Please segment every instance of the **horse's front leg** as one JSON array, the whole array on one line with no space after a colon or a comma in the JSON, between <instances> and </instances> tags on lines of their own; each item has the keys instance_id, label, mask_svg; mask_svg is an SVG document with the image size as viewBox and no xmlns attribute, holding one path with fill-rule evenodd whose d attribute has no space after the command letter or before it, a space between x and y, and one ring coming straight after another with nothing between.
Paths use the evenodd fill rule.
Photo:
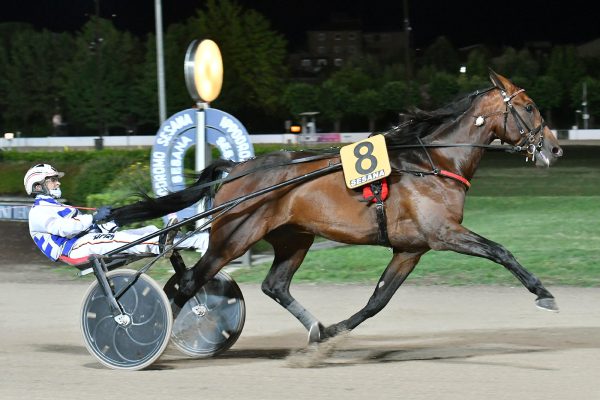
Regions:
<instances>
[{"instance_id":1,"label":"horse's front leg","mask_svg":"<svg viewBox=\"0 0 600 400\"><path fill-rule=\"evenodd\" d=\"M552 294L544 287L539 279L523 267L508 250L501 245L485 238L467 229L460 225L453 229L440 230L437 239L429 243L433 250L451 250L460 253L485 258L502 265L512 273L529 291L537 296L536 305L540 308L552 311L558 311L557 305Z\"/></svg>"},{"instance_id":2,"label":"horse's front leg","mask_svg":"<svg viewBox=\"0 0 600 400\"><path fill-rule=\"evenodd\" d=\"M367 319L375 315L385 307L400 286L412 271L425 251L413 253L395 251L392 259L380 278L377 285L366 306L346 320L340 322L327 327L321 333L321 339L332 337L342 332L353 329Z\"/></svg>"}]
</instances>

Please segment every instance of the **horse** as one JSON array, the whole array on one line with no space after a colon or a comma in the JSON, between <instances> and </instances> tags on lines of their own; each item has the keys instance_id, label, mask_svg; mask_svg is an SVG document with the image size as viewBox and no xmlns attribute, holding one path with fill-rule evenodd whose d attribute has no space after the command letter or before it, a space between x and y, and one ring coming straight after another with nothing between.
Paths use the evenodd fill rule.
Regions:
<instances>
[{"instance_id":1,"label":"horse","mask_svg":"<svg viewBox=\"0 0 600 400\"><path fill-rule=\"evenodd\" d=\"M411 110L408 122L383 133L392 171L386 179L389 196L381 208L366 205L360 192L345 186L343 172L339 169L312 179L280 187L276 185L340 163L340 151L279 151L238 163L219 160L204 170L195 184L181 191L157 198L148 198L113 210L111 217L121 224L158 217L184 208L207 196L213 198L215 207L265 188L277 187L267 194L236 202L212 220L208 249L196 264L181 274L179 292L173 301L180 306L227 264L245 253L254 244L263 238L273 246L274 260L261 286L263 292L296 317L308 332L309 342L320 342L354 328L383 309L416 266L422 256L430 250L449 251L488 259L505 267L536 297L535 303L540 309L558 311L554 297L533 274L526 270L506 248L462 226L465 195L485 150L501 147L517 153L523 153L539 167L548 167L564 154L556 137L546 124L532 98L508 79L490 70L491 87L476 91L435 111ZM317 235L334 241L355 245L381 245L391 248L393 255L365 306L350 317L326 327L290 294L290 283ZM224 172L228 172L227 178L218 180L221 186L214 194L214 179ZM491 144L498 138L504 145Z\"/></svg>"}]
</instances>

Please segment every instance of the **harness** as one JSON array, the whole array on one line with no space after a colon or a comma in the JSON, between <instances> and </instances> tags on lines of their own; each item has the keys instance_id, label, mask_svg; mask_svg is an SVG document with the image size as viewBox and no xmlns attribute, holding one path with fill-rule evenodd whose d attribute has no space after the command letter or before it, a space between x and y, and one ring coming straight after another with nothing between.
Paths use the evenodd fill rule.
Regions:
<instances>
[{"instance_id":1,"label":"harness","mask_svg":"<svg viewBox=\"0 0 600 400\"><path fill-rule=\"evenodd\" d=\"M391 247L387 230L387 220L384 202L388 195L388 184L386 178L383 178L363 187L363 194L364 200L360 201L366 202L370 205L374 202L376 209L376 217L378 228L378 235L377 240L378 244L387 247Z\"/></svg>"},{"instance_id":2,"label":"harness","mask_svg":"<svg viewBox=\"0 0 600 400\"><path fill-rule=\"evenodd\" d=\"M487 118L500 115L504 115L504 131L506 135L507 122L509 113L512 115L521 135L519 142L515 145L501 145L461 143L447 144L442 143L432 144L424 144L420 137L416 137L419 144L405 144L389 146L390 149L402 149L419 148L423 150L432 169L426 171L420 170L395 169L395 172L406 173L421 177L431 175L452 179L464 185L466 190L470 189L471 183L461 175L435 167L427 148L467 147L516 153L527 151L526 161L535 160L535 151L541 150L543 143L543 129L546 125L543 119L539 126L531 129L510 101L525 90L521 88L511 95L507 95L506 90L499 81L495 86L482 91L476 91L472 96L478 96L495 89L500 90L505 106L505 110L477 116L475 122L475 126L482 126ZM212 187L239 179L245 176L262 170L321 160L331 159L339 154L339 148L336 152L324 153L276 163L260 165L250 169L215 180L194 186L196 190ZM388 235L384 202L385 198L383 189L387 182L375 181L368 186L370 193L366 196L366 200L369 204L374 203L376 207L376 215L378 227L378 243L387 247L391 247ZM334 172L343 168L341 162L336 163L330 161L328 167L313 172ZM305 181L309 174L312 178L313 173L308 174L292 179L288 183L296 182L300 183ZM408 125L414 121L410 120L404 124ZM254 194L260 194L264 190L261 190ZM538 143L534 143L537 135ZM325 175L320 173L317 176Z\"/></svg>"},{"instance_id":3,"label":"harness","mask_svg":"<svg viewBox=\"0 0 600 400\"><path fill-rule=\"evenodd\" d=\"M474 147L512 152L518 152L527 151L526 162L530 159L535 162L535 152L542 150L544 138L543 128L547 125L543 119L537 127L531 129L510 101L525 90L521 88L509 96L501 83L497 82L495 86L480 92L474 92L475 97L495 89L499 90L505 105L505 110L495 112L485 115L477 116L475 120L475 126L481 126L485 124L485 119L493 116L504 115L504 136L506 136L509 112L513 117L519 131L521 138L517 144L509 147L503 146L468 144L424 144L419 136L417 137L418 145L398 145L393 148L401 148L418 147L422 148L431 167L431 171L399 170L398 171L412 174L416 176L434 175L449 178L462 183L468 191L471 185L469 181L462 176L449 171L440 169L435 166L427 148L440 147ZM378 243L387 247L391 247L387 231L387 223L385 209L383 202L386 196L382 196L382 182L378 181L370 184L372 195L365 200L375 202L378 228ZM407 125L413 122L408 120Z\"/></svg>"},{"instance_id":4,"label":"harness","mask_svg":"<svg viewBox=\"0 0 600 400\"><path fill-rule=\"evenodd\" d=\"M535 161L535 150L540 151L543 146L544 137L543 130L546 124L543 118L539 126L535 127L534 129L530 129L525 121L512 104L510 100L520 93L525 91L525 89L520 89L511 95L507 96L505 89L501 88L500 89L503 99L506 105L506 109L504 121L504 131L506 134L506 128L508 116L508 111L512 114L521 135L521 140L516 145L517 147L526 148L527 155L526 162L530 160ZM534 144L536 136L538 134L538 143Z\"/></svg>"},{"instance_id":5,"label":"harness","mask_svg":"<svg viewBox=\"0 0 600 400\"><path fill-rule=\"evenodd\" d=\"M542 149L544 141L544 134L543 129L547 124L543 118L538 126L532 129L528 125L524 119L514 107L511 100L518 95L526 91L522 88L509 95L501 83L497 82L495 86L487 90L498 89L505 105L505 110L495 112L485 115L477 116L475 120L475 125L480 126L484 125L487 118L500 115L504 115L504 134L506 135L508 119L509 114L513 117L522 138L513 147L513 152L526 152L526 162L530 160L535 162L535 152ZM537 135L537 144L535 142Z\"/></svg>"}]
</instances>

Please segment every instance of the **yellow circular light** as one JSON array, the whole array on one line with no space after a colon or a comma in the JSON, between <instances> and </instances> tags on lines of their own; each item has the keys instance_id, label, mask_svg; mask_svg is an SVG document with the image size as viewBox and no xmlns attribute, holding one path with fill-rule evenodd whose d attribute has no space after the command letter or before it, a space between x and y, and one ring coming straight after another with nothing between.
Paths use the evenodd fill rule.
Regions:
<instances>
[{"instance_id":1,"label":"yellow circular light","mask_svg":"<svg viewBox=\"0 0 600 400\"><path fill-rule=\"evenodd\" d=\"M185 65L186 83L188 90L194 99L198 101L210 102L216 99L221 91L223 79L223 65L220 51L216 43L208 38L198 44L197 41L192 42L188 50Z\"/></svg>"}]
</instances>

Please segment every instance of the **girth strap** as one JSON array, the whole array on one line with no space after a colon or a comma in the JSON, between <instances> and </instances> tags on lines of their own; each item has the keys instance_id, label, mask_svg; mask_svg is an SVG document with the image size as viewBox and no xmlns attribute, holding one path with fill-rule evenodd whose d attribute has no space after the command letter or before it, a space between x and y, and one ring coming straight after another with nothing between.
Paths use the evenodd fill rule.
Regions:
<instances>
[{"instance_id":1,"label":"girth strap","mask_svg":"<svg viewBox=\"0 0 600 400\"><path fill-rule=\"evenodd\" d=\"M387 228L387 220L386 215L385 206L383 202L377 201L376 204L376 209L377 223L379 228L378 233L378 244L387 247L392 247L389 238Z\"/></svg>"},{"instance_id":2,"label":"girth strap","mask_svg":"<svg viewBox=\"0 0 600 400\"><path fill-rule=\"evenodd\" d=\"M391 247L391 242L390 244L387 228L387 221L382 187L383 183L381 180L370 183L371 190L373 194L373 197L367 200L370 204L375 203L376 211L376 219L378 227L378 231L377 244L387 247Z\"/></svg>"}]
</instances>

